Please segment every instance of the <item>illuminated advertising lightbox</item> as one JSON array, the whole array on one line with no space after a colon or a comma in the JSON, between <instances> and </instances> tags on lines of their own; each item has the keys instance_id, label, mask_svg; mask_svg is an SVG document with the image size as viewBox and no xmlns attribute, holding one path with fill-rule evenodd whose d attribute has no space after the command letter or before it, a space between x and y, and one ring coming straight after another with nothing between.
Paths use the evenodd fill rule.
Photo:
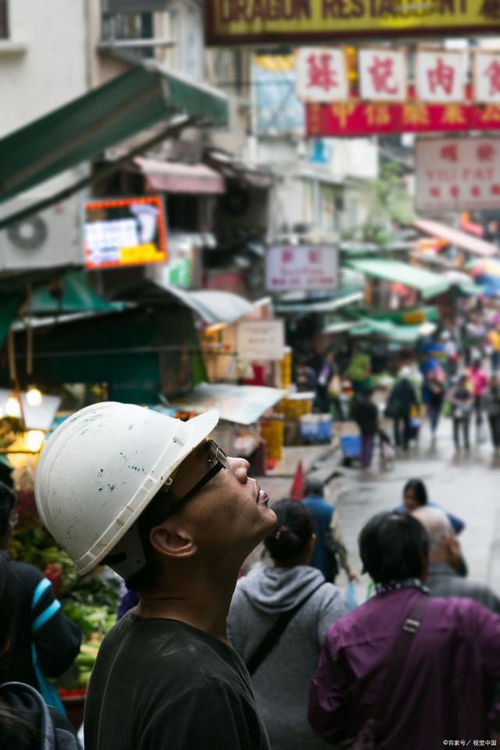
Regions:
<instances>
[{"instance_id":1,"label":"illuminated advertising lightbox","mask_svg":"<svg viewBox=\"0 0 500 750\"><path fill-rule=\"evenodd\" d=\"M86 269L104 269L166 262L167 255L166 225L162 198L146 197L96 201L87 203L84 237L84 261Z\"/></svg>"}]
</instances>

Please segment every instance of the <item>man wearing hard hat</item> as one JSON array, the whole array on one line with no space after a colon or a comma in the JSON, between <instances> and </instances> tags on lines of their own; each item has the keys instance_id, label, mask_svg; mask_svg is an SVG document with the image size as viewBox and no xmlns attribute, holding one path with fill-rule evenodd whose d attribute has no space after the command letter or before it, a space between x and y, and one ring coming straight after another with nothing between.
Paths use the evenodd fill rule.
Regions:
<instances>
[{"instance_id":1,"label":"man wearing hard hat","mask_svg":"<svg viewBox=\"0 0 500 750\"><path fill-rule=\"evenodd\" d=\"M140 593L140 604L117 624L104 639L90 681L85 710L85 750L134 750L166 748L170 750L265 750L270 745L256 708L246 667L226 640L226 617L240 566L245 557L274 527L277 518L268 505L269 497L248 474L248 461L227 457L215 442L207 438L219 420L215 409L185 422L133 405L108 402L89 406L65 421L46 442L37 468L35 490L38 510L47 528L74 559L79 573L84 574L100 563L107 563Z\"/></svg>"}]
</instances>

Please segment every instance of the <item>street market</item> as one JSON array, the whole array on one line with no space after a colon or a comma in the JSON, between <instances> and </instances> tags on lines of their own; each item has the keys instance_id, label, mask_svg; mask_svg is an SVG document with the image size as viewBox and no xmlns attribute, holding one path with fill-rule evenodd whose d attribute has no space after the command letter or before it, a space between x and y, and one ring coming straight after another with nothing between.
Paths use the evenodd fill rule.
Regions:
<instances>
[{"instance_id":1,"label":"street market","mask_svg":"<svg viewBox=\"0 0 500 750\"><path fill-rule=\"evenodd\" d=\"M7 750L316 750L327 747L433 750L447 746L500 746L500 506L496 495L500 465L500 15L490 0L417 3L313 0L81 0L73 3L0 0L0 392L0 748Z\"/></svg>"}]
</instances>

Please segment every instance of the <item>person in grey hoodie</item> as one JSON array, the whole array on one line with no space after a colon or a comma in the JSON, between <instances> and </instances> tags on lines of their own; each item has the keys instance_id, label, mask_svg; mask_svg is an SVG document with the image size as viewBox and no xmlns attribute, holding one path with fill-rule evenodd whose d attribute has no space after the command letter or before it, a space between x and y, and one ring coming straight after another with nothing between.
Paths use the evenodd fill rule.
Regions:
<instances>
[{"instance_id":1,"label":"person in grey hoodie","mask_svg":"<svg viewBox=\"0 0 500 750\"><path fill-rule=\"evenodd\" d=\"M264 542L274 564L268 567L255 568L238 581L229 612L228 635L231 642L245 663L249 664L258 647L282 614L300 605L273 647L252 674L253 686L257 704L268 733L272 750L317 750L330 746L312 732L307 719L307 706L309 686L316 667L327 630L339 618L347 612L340 590L333 584L326 582L322 573L308 565L315 545L314 523L311 513L302 503L283 499L271 506L279 519L275 532Z\"/></svg>"}]
</instances>

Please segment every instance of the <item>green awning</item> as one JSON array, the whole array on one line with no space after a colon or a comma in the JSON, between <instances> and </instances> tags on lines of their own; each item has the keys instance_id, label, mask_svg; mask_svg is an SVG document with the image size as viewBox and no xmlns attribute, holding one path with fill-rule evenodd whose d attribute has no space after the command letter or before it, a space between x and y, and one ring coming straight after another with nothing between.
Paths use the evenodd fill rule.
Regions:
<instances>
[{"instance_id":1,"label":"green awning","mask_svg":"<svg viewBox=\"0 0 500 750\"><path fill-rule=\"evenodd\" d=\"M439 274L435 273L397 261L382 259L367 259L351 260L347 263L348 267L358 271L370 277L379 279L394 283L399 283L405 286L415 289L427 297L436 295L447 291L450 285L449 281Z\"/></svg>"},{"instance_id":2,"label":"green awning","mask_svg":"<svg viewBox=\"0 0 500 750\"><path fill-rule=\"evenodd\" d=\"M4 201L78 164L94 158L106 149L175 114L184 114L198 119L202 125L223 126L228 123L228 109L227 98L213 88L191 82L152 61L134 67L122 75L57 109L0 140L0 201Z\"/></svg>"},{"instance_id":3,"label":"green awning","mask_svg":"<svg viewBox=\"0 0 500 750\"><path fill-rule=\"evenodd\" d=\"M398 325L389 321L378 320L371 318L364 318L350 331L350 335L357 337L374 335L394 342L411 345L413 344L421 337L425 335L421 325Z\"/></svg>"},{"instance_id":4,"label":"green awning","mask_svg":"<svg viewBox=\"0 0 500 750\"><path fill-rule=\"evenodd\" d=\"M33 292L31 299L31 314L36 315L56 315L86 312L99 312L118 311L123 309L123 303L109 302L94 291L88 282L86 275L81 271L73 270L66 273L61 277L49 284L37 287Z\"/></svg>"}]
</instances>

